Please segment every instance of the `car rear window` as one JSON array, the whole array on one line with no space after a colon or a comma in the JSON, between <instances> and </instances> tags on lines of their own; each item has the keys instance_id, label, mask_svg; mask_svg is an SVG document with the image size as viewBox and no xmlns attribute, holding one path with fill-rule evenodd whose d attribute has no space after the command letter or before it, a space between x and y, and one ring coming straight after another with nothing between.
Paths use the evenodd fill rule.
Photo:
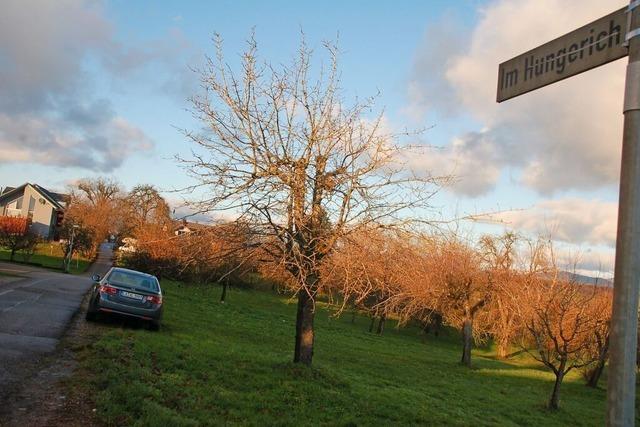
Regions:
<instances>
[{"instance_id":1,"label":"car rear window","mask_svg":"<svg viewBox=\"0 0 640 427\"><path fill-rule=\"evenodd\" d=\"M125 272L116 270L111 272L107 278L107 282L111 284L118 285L129 286L154 292L158 292L159 288L155 279L155 278L144 276L138 274Z\"/></svg>"}]
</instances>

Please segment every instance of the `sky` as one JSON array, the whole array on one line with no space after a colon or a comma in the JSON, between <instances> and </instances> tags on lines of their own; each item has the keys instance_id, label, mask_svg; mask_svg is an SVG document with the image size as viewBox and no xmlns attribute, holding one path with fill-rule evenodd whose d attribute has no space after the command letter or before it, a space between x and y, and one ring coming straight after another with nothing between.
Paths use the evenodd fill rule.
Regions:
<instances>
[{"instance_id":1,"label":"sky","mask_svg":"<svg viewBox=\"0 0 640 427\"><path fill-rule=\"evenodd\" d=\"M320 50L323 40L338 40L345 98L366 97L380 92L375 105L391 130L426 129L415 139L434 148L410 160L410 167L417 171L453 175L457 178L434 199L434 206L443 219L490 213L483 220L465 225L476 233L497 232L505 228L531 235L548 234L568 256L580 258L580 271L610 275L613 270L621 145L624 59L503 103L495 103L497 64L624 6L625 0L516 0L346 1L299 2L285 1L189 1L5 0L0 18L0 186L16 186L29 181L60 192L79 178L105 176L118 180L128 189L139 183L153 183L177 206L182 196L174 191L192 183L173 158L188 155L192 147L180 129L197 130L203 126L190 115L188 98L199 93L198 77L192 70L202 64L206 54L213 54L212 35L221 34L227 59L236 63L248 37L254 30L261 57L275 64L288 63L295 54L303 33L308 46Z\"/></svg>"}]
</instances>

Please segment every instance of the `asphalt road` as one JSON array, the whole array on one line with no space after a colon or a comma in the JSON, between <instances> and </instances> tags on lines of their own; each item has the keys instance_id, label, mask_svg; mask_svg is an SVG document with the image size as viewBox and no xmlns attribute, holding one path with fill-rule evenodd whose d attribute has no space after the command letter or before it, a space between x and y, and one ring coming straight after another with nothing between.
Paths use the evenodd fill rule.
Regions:
<instances>
[{"instance_id":1,"label":"asphalt road","mask_svg":"<svg viewBox=\"0 0 640 427\"><path fill-rule=\"evenodd\" d=\"M37 360L39 356L54 350L73 316L79 309L84 296L91 286L90 275L94 273L104 274L111 265L112 252L110 244L102 244L98 258L85 275L77 276L15 264L0 262L0 272L22 276L20 279L4 277L0 282L0 392L21 379L22 367Z\"/></svg>"}]
</instances>

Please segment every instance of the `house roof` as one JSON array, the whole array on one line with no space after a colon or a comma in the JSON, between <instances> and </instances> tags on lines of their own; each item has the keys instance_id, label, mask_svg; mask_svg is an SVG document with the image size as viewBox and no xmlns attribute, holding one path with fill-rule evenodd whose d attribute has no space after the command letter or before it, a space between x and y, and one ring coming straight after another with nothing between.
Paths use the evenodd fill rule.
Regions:
<instances>
[{"instance_id":1,"label":"house roof","mask_svg":"<svg viewBox=\"0 0 640 427\"><path fill-rule=\"evenodd\" d=\"M62 204L67 202L68 195L61 193L53 192L42 187L36 184L31 184L37 190L44 196L49 199L53 202L54 206L58 207L63 208Z\"/></svg>"},{"instance_id":2,"label":"house roof","mask_svg":"<svg viewBox=\"0 0 640 427\"><path fill-rule=\"evenodd\" d=\"M5 187L5 188L0 195L0 202L9 199L18 195L24 194L24 190L28 185L32 187L39 194L46 200L50 203L57 209L64 209L63 203L65 202L67 196L63 194L50 191L36 184L26 183L18 187Z\"/></svg>"},{"instance_id":3,"label":"house roof","mask_svg":"<svg viewBox=\"0 0 640 427\"><path fill-rule=\"evenodd\" d=\"M178 221L174 221L174 228L173 226L174 231L183 230L181 229L187 228L192 231L198 231L210 228L211 226L212 225L194 222L186 221L186 219L185 219Z\"/></svg>"}]
</instances>

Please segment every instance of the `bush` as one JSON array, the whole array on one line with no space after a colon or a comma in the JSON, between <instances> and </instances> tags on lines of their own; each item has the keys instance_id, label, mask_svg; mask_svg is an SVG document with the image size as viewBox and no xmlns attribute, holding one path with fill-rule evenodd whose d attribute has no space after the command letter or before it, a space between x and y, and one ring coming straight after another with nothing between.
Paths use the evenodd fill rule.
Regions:
<instances>
[{"instance_id":1,"label":"bush","mask_svg":"<svg viewBox=\"0 0 640 427\"><path fill-rule=\"evenodd\" d=\"M38 244L41 240L39 236L29 231L24 237L22 241L20 250L22 259L25 263L29 262L36 251Z\"/></svg>"}]
</instances>

